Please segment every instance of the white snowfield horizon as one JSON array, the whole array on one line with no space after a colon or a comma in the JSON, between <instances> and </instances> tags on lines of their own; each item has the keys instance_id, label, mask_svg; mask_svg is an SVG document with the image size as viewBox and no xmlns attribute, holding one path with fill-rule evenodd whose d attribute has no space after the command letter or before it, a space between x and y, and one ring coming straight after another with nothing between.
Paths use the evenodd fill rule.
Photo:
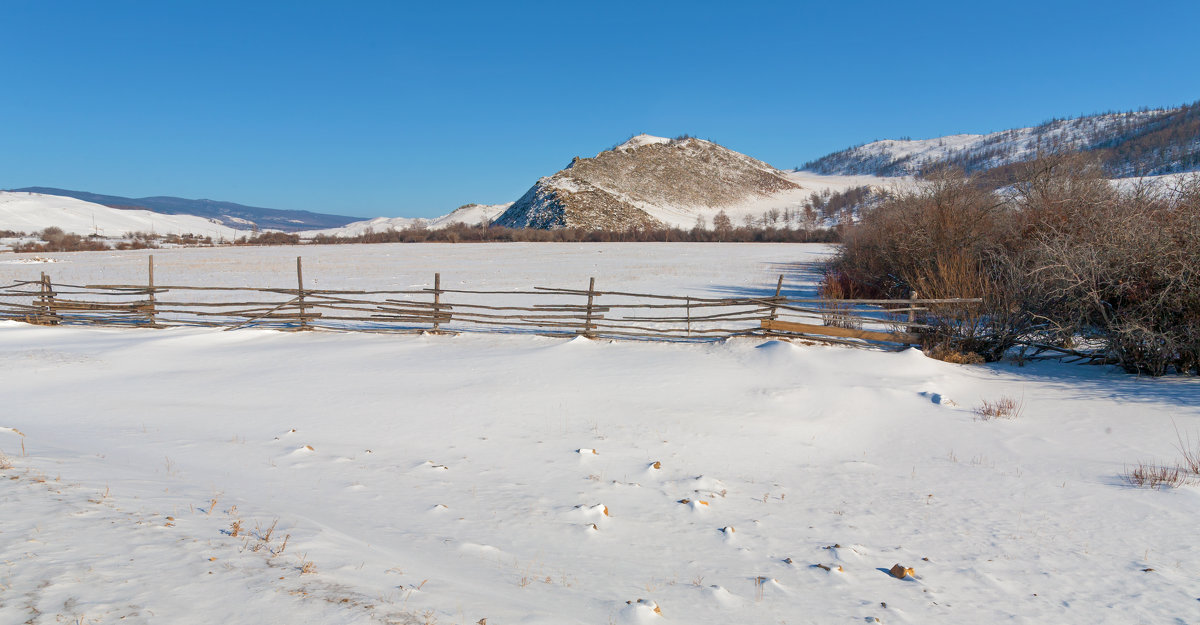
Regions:
<instances>
[{"instance_id":1,"label":"white snowfield horizon","mask_svg":"<svg viewBox=\"0 0 1200 625\"><path fill-rule=\"evenodd\" d=\"M0 191L0 230L10 230L32 234L50 227L59 227L65 232L85 236L96 235L108 238L122 238L134 233L165 234L190 234L228 240L244 235L246 231L239 231L209 219L191 215L171 215L143 210L117 209L69 197L23 192Z\"/></svg>"},{"instance_id":2,"label":"white snowfield horizon","mask_svg":"<svg viewBox=\"0 0 1200 625\"><path fill-rule=\"evenodd\" d=\"M893 352L751 340L686 345L501 335L415 336L240 330L44 327L0 321L0 449L12 466L0 470L0 623L371 623L489 625L861 622L944 624L1005 622L1106 624L1192 622L1200 604L1199 485L1161 491L1131 488L1120 477L1136 461L1173 463L1181 436L1200 441L1200 380L1128 376L1111 368L1042 363L963 366L932 360L913 349ZM538 285L571 286L592 275L606 288L705 295L772 291L781 272L787 294L809 294L833 246L737 244L392 245L304 247L306 282L319 289L427 284L438 270L446 281L502 290ZM291 285L297 248L153 249L159 284ZM48 271L56 280L140 283L149 250L3 256L0 280L7 282ZM1013 420L978 421L971 408L1004 395L1021 400L1023 412ZM897 563L915 574L899 580L886 572Z\"/></svg>"}]
</instances>

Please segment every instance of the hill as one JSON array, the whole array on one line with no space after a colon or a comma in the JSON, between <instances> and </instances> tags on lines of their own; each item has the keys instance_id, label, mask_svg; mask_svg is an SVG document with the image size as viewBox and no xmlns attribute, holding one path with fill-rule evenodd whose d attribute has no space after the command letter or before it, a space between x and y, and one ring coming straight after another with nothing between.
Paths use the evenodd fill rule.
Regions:
<instances>
[{"instance_id":1,"label":"hill","mask_svg":"<svg viewBox=\"0 0 1200 625\"><path fill-rule=\"evenodd\" d=\"M229 202L204 199L189 199L167 196L133 198L43 187L27 187L15 191L69 197L114 208L145 210L168 215L191 215L218 220L229 227L242 230L269 229L288 231L340 227L364 218L325 214L296 210L283 210L248 206Z\"/></svg>"},{"instance_id":2,"label":"hill","mask_svg":"<svg viewBox=\"0 0 1200 625\"><path fill-rule=\"evenodd\" d=\"M642 134L592 158L576 158L564 169L537 182L496 220L497 225L515 228L551 228L620 229L666 225L691 227L701 219L710 219L723 209L732 216L749 213L757 216L768 209L802 205L801 186L770 165L711 142L689 137L670 139Z\"/></svg>"},{"instance_id":3,"label":"hill","mask_svg":"<svg viewBox=\"0 0 1200 625\"><path fill-rule=\"evenodd\" d=\"M49 227L58 227L69 233L84 236L122 237L129 233L140 232L160 234L185 234L229 240L246 234L214 220L190 215L169 215L143 210L122 210L69 197L23 192L0 192L0 230L33 233Z\"/></svg>"},{"instance_id":4,"label":"hill","mask_svg":"<svg viewBox=\"0 0 1200 625\"><path fill-rule=\"evenodd\" d=\"M1113 178L1169 174L1200 169L1200 101L1180 108L1112 113L1051 120L1034 127L1012 129L986 134L963 134L917 140L886 140L869 143L830 154L805 164L803 169L818 174L896 176L916 175L942 165L956 166L970 173L1002 167L1032 159L1041 154L1083 151L1096 153Z\"/></svg>"}]
</instances>

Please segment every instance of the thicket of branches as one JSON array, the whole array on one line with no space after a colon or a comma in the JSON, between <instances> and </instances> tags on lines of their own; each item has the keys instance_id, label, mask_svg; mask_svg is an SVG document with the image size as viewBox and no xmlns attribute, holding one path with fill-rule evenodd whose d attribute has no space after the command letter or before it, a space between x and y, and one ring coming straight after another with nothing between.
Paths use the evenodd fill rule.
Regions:
<instances>
[{"instance_id":1,"label":"thicket of branches","mask_svg":"<svg viewBox=\"0 0 1200 625\"><path fill-rule=\"evenodd\" d=\"M14 252L49 252L105 250L110 248L106 242L97 237L84 237L77 234L65 233L63 229L56 227L49 227L42 230L38 235L43 240L40 242L28 242L13 246Z\"/></svg>"},{"instance_id":2,"label":"thicket of branches","mask_svg":"<svg viewBox=\"0 0 1200 625\"><path fill-rule=\"evenodd\" d=\"M984 304L968 310L932 311L930 342L945 350L977 353L992 361L1017 344L1049 345L1059 349L1089 349L1130 372L1200 374L1200 176L1166 187L1145 184L1120 188L1109 183L1099 159L1078 154L1044 158L1029 162L1014 177L1012 184L994 192L984 180L945 170L928 177L917 191L887 198L845 233L844 248L828 281L836 287L863 296L906 297L915 290L923 297L983 297Z\"/></svg>"},{"instance_id":3,"label":"thicket of branches","mask_svg":"<svg viewBox=\"0 0 1200 625\"><path fill-rule=\"evenodd\" d=\"M698 242L833 242L839 240L836 230L821 228L805 229L779 228L756 224L736 226L729 218L718 214L711 229L699 223L691 229L669 228L637 228L625 230L591 230L579 228L563 228L550 230L532 229L515 229L496 226L453 224L444 228L430 229L419 226L365 233L353 237L318 235L310 241L317 244L423 242ZM250 244L275 244L288 243L281 237L263 238L280 233L269 233L244 241Z\"/></svg>"}]
</instances>

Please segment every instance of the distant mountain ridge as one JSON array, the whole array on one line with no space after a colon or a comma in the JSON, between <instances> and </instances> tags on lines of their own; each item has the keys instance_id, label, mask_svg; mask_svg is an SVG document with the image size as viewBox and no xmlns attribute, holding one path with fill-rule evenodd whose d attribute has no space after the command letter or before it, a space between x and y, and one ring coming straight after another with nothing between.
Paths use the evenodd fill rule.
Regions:
<instances>
[{"instance_id":1,"label":"distant mountain ridge","mask_svg":"<svg viewBox=\"0 0 1200 625\"><path fill-rule=\"evenodd\" d=\"M131 238L140 233L155 235L191 235L201 238L210 238L213 242L231 241L247 233L229 227L216 220L187 214L170 215L144 210L129 209L122 210L66 196L19 192L0 191L0 231L6 230L31 234L40 232L46 228L57 227L67 233L82 236L97 236L112 239Z\"/></svg>"},{"instance_id":2,"label":"distant mountain ridge","mask_svg":"<svg viewBox=\"0 0 1200 625\"><path fill-rule=\"evenodd\" d=\"M641 134L592 158L575 158L565 169L539 180L495 221L496 225L514 228L572 228L621 230L632 227L657 227L668 224L689 227L699 219L726 207L732 208L755 203L784 192L799 191L801 186L788 179L787 174L765 163L711 142L689 137L670 139Z\"/></svg>"},{"instance_id":3,"label":"distant mountain ridge","mask_svg":"<svg viewBox=\"0 0 1200 625\"><path fill-rule=\"evenodd\" d=\"M1083 151L1096 152L1113 178L1157 175L1200 170L1200 101L1180 108L1099 114L1069 119L1055 119L1033 127L1012 129L986 134L962 134L919 140L886 140L872 142L830 154L805 164L801 169L820 174L895 176L917 175L940 166L956 166L970 173L1011 165L1044 154Z\"/></svg>"},{"instance_id":4,"label":"distant mountain ridge","mask_svg":"<svg viewBox=\"0 0 1200 625\"><path fill-rule=\"evenodd\" d=\"M12 191L69 197L118 209L141 209L169 215L193 215L217 220L232 228L241 230L266 229L293 231L340 227L365 218L326 214L297 210L285 210L246 206L230 202L162 196L133 198L45 187L27 187Z\"/></svg>"}]
</instances>

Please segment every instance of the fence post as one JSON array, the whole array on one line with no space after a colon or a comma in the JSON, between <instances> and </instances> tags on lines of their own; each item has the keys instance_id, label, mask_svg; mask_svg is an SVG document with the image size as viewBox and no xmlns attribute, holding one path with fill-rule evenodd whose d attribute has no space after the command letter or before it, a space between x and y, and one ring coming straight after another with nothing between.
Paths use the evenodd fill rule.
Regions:
<instances>
[{"instance_id":1,"label":"fence post","mask_svg":"<svg viewBox=\"0 0 1200 625\"><path fill-rule=\"evenodd\" d=\"M769 319L773 320L777 319L777 304L780 296L782 284L784 277L781 273L778 278L777 284L771 306L769 317Z\"/></svg>"},{"instance_id":2,"label":"fence post","mask_svg":"<svg viewBox=\"0 0 1200 625\"><path fill-rule=\"evenodd\" d=\"M38 324L48 324L48 310L46 307L46 273L41 271L39 283L39 294L36 301L39 310L38 314L33 316L34 322Z\"/></svg>"},{"instance_id":3,"label":"fence post","mask_svg":"<svg viewBox=\"0 0 1200 625\"><path fill-rule=\"evenodd\" d=\"M154 256L151 254L148 261L148 284L149 302L147 311L149 324L156 327L156 297L154 277Z\"/></svg>"},{"instance_id":4,"label":"fence post","mask_svg":"<svg viewBox=\"0 0 1200 625\"><path fill-rule=\"evenodd\" d=\"M690 338L691 336L691 305L690 296L687 296L686 301L687 327L687 337Z\"/></svg>"},{"instance_id":5,"label":"fence post","mask_svg":"<svg viewBox=\"0 0 1200 625\"><path fill-rule=\"evenodd\" d=\"M918 298L918 292L914 290L910 292L910 297L908 315L908 325L906 328L906 332L912 334L916 329L912 326L915 322L916 318L915 313L915 302Z\"/></svg>"},{"instance_id":6,"label":"fence post","mask_svg":"<svg viewBox=\"0 0 1200 625\"><path fill-rule=\"evenodd\" d=\"M433 293L434 300L433 305L433 333L438 334L440 325L439 321L440 305L440 273L435 273L435 277Z\"/></svg>"},{"instance_id":7,"label":"fence post","mask_svg":"<svg viewBox=\"0 0 1200 625\"><path fill-rule=\"evenodd\" d=\"M595 278L591 277L589 283L585 323L583 335L590 338L593 336L592 328L593 330L593 312L594 292Z\"/></svg>"},{"instance_id":8,"label":"fence post","mask_svg":"<svg viewBox=\"0 0 1200 625\"><path fill-rule=\"evenodd\" d=\"M40 299L40 303L44 311L44 315L38 322L47 325L58 325L59 320L55 312L55 307L54 303L55 295L51 281L48 275L44 272L41 273Z\"/></svg>"},{"instance_id":9,"label":"fence post","mask_svg":"<svg viewBox=\"0 0 1200 625\"><path fill-rule=\"evenodd\" d=\"M306 315L306 309L304 293L302 267L302 258L298 256L296 260L296 264L298 284L298 306L300 315L300 330L308 330Z\"/></svg>"}]
</instances>

